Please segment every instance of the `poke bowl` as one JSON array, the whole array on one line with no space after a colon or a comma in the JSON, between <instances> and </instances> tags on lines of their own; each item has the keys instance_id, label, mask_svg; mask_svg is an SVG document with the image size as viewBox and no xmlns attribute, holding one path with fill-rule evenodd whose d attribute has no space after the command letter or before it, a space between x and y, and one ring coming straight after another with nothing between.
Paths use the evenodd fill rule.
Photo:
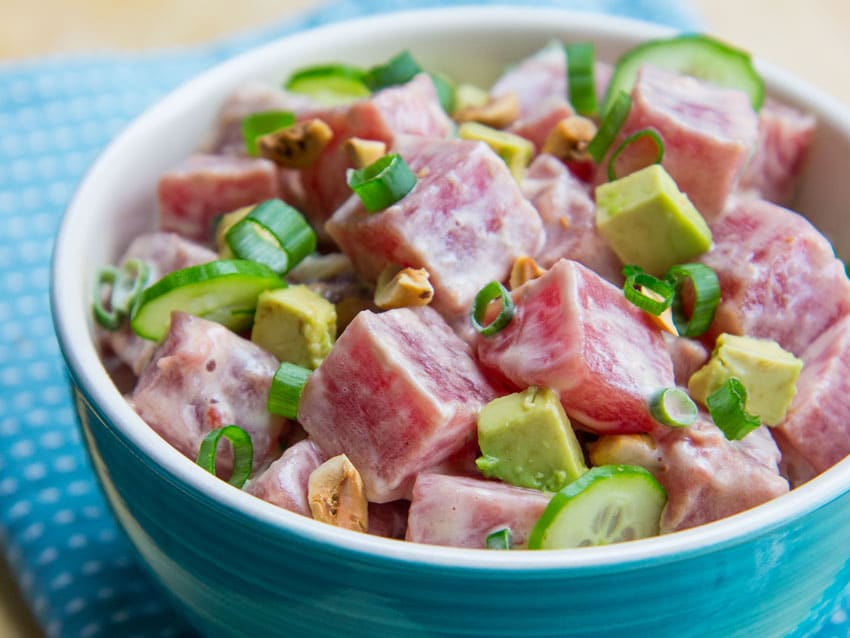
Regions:
<instances>
[{"instance_id":1,"label":"poke bowl","mask_svg":"<svg viewBox=\"0 0 850 638\"><path fill-rule=\"evenodd\" d=\"M705 432L687 436L679 423L666 424L672 448L693 461L660 479L673 504L677 487L700 480L738 503L730 509L693 499L673 513L668 506L665 533L601 546L528 551L528 524L510 551L488 550L480 529L480 547L452 547L432 529L412 533L415 498L406 521L408 541L367 533L321 522L263 499L256 474L252 495L213 475L238 466L237 455L214 457L206 470L196 461L198 438L187 453L165 428L148 423L179 421L199 407L164 401L155 409L111 364L92 314L92 290L105 264L116 263L134 239L153 230L169 196L181 197L188 182L175 167L199 149L225 148L231 138L210 142L228 99L249 80L274 86L297 70L336 63L368 69L406 50L425 68L480 87L490 87L508 67L547 53L550 42L591 43L597 60L611 63L643 41L671 39L671 30L630 20L552 10L471 7L395 14L336 24L282 39L227 62L180 87L137 119L105 150L82 183L63 220L54 255L51 305L87 448L109 502L144 563L169 592L176 606L204 635L593 636L788 636L814 632L850 578L850 461L802 454L780 466L780 452L762 425L760 445L728 441L699 410ZM305 413L333 409L336 394L369 395L388 412L428 420L471 395L479 402L460 427L455 413L445 419L469 432L489 401L540 385L525 353L498 359L506 349L469 330L469 298L455 306L435 265L432 273L437 309L351 312L350 322L304 386L296 416L312 439L322 440L322 425ZM809 286L806 298L779 317L764 300L761 321L785 348L786 361L803 361L795 391L830 420L829 396L842 394L843 378L826 396L818 393L826 378L806 376L807 362L822 376L840 366L841 332L815 339L850 315L845 272L821 236L795 215L772 248L723 253L711 265L720 274L729 263L783 277L781 286L791 286L800 258L834 289ZM850 156L850 110L783 71L757 63L768 103L781 103L806 130L805 159L773 163L750 181L753 188L798 210L828 238L840 258L850 255L850 228L843 219L850 183L844 176ZM198 384L210 367L205 354L217 348L222 368L244 340L218 325L178 356L175 333L200 320L188 314L167 315L166 324L143 320L139 302L130 313L151 339L145 365L171 371L145 383L168 395ZM755 161L760 122L745 91L686 84L686 92L718 91L749 115L750 146L728 145L681 173L670 170L682 188L694 174L710 173L712 188L734 190L742 163ZM515 242L536 231L520 251L533 252L543 245L542 223L529 201L511 200L520 183L488 143L455 140L453 125L436 144L461 144L458 162L481 162L509 182L497 197L505 209L529 211L530 218L496 223ZM367 202L350 193L326 228L340 245L352 236L342 217L362 220L361 248L345 249L361 276L374 281L387 264L375 261L375 220L402 205L391 202L374 215L361 209ZM400 373L384 373L399 358L417 359L433 340L445 340L429 365L443 384L463 386L440 403L396 392ZM514 321L491 339L523 339L511 331L547 278L559 277L564 289L597 285L590 269L556 260L516 285ZM390 477L383 471L405 455L395 448L362 472L372 520L379 504L409 499L419 476ZM623 430L605 429L628 404L615 402L601 411L565 406L577 428L597 424L592 443L609 433L642 436L659 424ZM300 444L297 429L277 419L276 434L254 442L254 454L274 455ZM357 356L380 338L383 316L396 317L401 335L370 369ZM655 322L626 304L634 325L619 333L614 318L598 347L623 350L618 335L652 331ZM711 221L715 249L725 235L744 241L770 233L753 224L722 226L728 211ZM426 480L459 474L458 445L419 469ZM408 136L392 142L409 160L421 191L439 169L418 164ZM748 471L730 476L723 467L702 466L703 450L715 445ZM256 365L233 367L238 400L262 394L251 381ZM196 207L186 205L171 223L200 244L210 240L193 226ZM726 206L726 198L696 186L687 194L701 212ZM595 180L585 158L555 163L568 179ZM751 194L740 199L749 221L776 207ZM321 373L335 366L366 390L341 389ZM735 295L726 288L715 321L746 322L721 304ZM818 436L826 449L841 450L840 432ZM656 87L677 84L663 75L636 80ZM735 169L713 162L725 152L738 157ZM485 481L464 475L445 492L461 495L464 481ZM652 182L637 189L659 188L659 165L650 163ZM203 411L220 410L219 425L230 422L227 408L204 404ZM629 347L628 357L644 362L646 345ZM475 319L481 329L498 323L484 310ZM801 173L790 201L788 166ZM786 458L793 433L777 435ZM335 417L357 419L349 401ZM618 172L635 158L624 145ZM668 137L666 156L686 152ZM608 448L614 467L633 467ZM645 269L661 276L668 267L645 262ZM288 427L293 439L278 447L277 436ZM334 443L318 451L325 458L339 453ZM537 493L563 493L562 481ZM716 355L706 346L698 368ZM665 385L677 386L670 362ZM655 331L649 343L668 351ZM284 167L283 181L302 169ZM486 504L496 497L487 492L475 502ZM531 380L516 380L525 365ZM502 310L511 295L501 287ZM805 354L812 341L819 345L816 354ZM694 219L677 207L676 219ZM426 89L437 99L436 79ZM329 242L319 226L317 242ZM489 515L474 509L467 519Z\"/></svg>"}]
</instances>

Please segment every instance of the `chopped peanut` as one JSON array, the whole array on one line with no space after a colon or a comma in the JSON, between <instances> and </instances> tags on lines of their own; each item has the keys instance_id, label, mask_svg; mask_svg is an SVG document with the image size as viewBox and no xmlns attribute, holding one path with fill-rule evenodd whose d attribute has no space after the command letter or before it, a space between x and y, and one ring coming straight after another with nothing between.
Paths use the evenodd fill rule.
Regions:
<instances>
[{"instance_id":1,"label":"chopped peanut","mask_svg":"<svg viewBox=\"0 0 850 638\"><path fill-rule=\"evenodd\" d=\"M668 307L659 315L655 315L651 313L647 313L650 319L661 329L675 336L679 336L678 331L673 321L672 309ZM640 291L643 295L658 301L663 300L662 296L645 287L641 286Z\"/></svg>"},{"instance_id":2,"label":"chopped peanut","mask_svg":"<svg viewBox=\"0 0 850 638\"><path fill-rule=\"evenodd\" d=\"M639 465L653 472L660 471L663 462L659 458L654 439L646 434L614 434L601 436L598 440L589 444L588 448L590 461L593 466L614 464Z\"/></svg>"},{"instance_id":3,"label":"chopped peanut","mask_svg":"<svg viewBox=\"0 0 850 638\"><path fill-rule=\"evenodd\" d=\"M289 127L260 137L256 142L261 156L271 160L280 166L286 168L300 169L308 167L313 164L321 152L333 138L333 133L330 127L319 118L297 123Z\"/></svg>"},{"instance_id":4,"label":"chopped peanut","mask_svg":"<svg viewBox=\"0 0 850 638\"><path fill-rule=\"evenodd\" d=\"M579 161L588 159L587 146L597 132L596 124L592 120L580 116L574 115L563 119L552 129L545 142L541 152L547 153L566 161Z\"/></svg>"},{"instance_id":5,"label":"chopped peanut","mask_svg":"<svg viewBox=\"0 0 850 638\"><path fill-rule=\"evenodd\" d=\"M509 284L512 291L530 280L540 277L545 272L531 256L519 256L514 263L510 275Z\"/></svg>"},{"instance_id":6,"label":"chopped peanut","mask_svg":"<svg viewBox=\"0 0 850 638\"><path fill-rule=\"evenodd\" d=\"M454 113L453 118L458 122L477 122L498 129L505 128L516 120L519 116L520 110L518 96L512 92L498 97L492 98L482 106L469 106L462 108Z\"/></svg>"},{"instance_id":7,"label":"chopped peanut","mask_svg":"<svg viewBox=\"0 0 850 638\"><path fill-rule=\"evenodd\" d=\"M434 291L429 279L429 272L425 269L404 268L399 270L397 266L389 266L382 271L378 278L375 293L375 303L379 308L386 309L397 308L409 306L420 306L427 305L432 300Z\"/></svg>"},{"instance_id":8,"label":"chopped peanut","mask_svg":"<svg viewBox=\"0 0 850 638\"><path fill-rule=\"evenodd\" d=\"M366 532L368 528L368 504L361 476L345 454L340 454L323 463L310 474L308 482L308 500L313 518L319 521L355 531Z\"/></svg>"},{"instance_id":9,"label":"chopped peanut","mask_svg":"<svg viewBox=\"0 0 850 638\"><path fill-rule=\"evenodd\" d=\"M353 137L345 142L344 148L349 160L354 168L360 169L373 163L386 154L386 143L379 141Z\"/></svg>"}]
</instances>

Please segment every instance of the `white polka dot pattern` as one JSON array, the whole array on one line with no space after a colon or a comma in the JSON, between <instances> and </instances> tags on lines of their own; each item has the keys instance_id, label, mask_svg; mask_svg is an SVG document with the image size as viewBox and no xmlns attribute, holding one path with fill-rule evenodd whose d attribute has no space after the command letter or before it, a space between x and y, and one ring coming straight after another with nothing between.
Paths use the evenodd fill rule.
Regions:
<instances>
[{"instance_id":1,"label":"white polka dot pattern","mask_svg":"<svg viewBox=\"0 0 850 638\"><path fill-rule=\"evenodd\" d=\"M335 1L292 22L198 50L180 50L162 54L80 57L69 60L52 59L0 67L0 288L4 292L0 301L0 544L26 597L48 636L179 636L192 634L136 562L126 539L118 529L95 482L72 413L69 389L50 321L47 296L51 247L61 213L87 166L111 137L155 98L193 74L241 50L284 33L327 22L394 9L449 4L444 0L405 2L401 0ZM679 26L696 25L693 13L679 4L657 1L627 2L623 0L552 0L533 3L619 13ZM850 620L842 604L825 621L821 636L850 636Z\"/></svg>"}]
</instances>

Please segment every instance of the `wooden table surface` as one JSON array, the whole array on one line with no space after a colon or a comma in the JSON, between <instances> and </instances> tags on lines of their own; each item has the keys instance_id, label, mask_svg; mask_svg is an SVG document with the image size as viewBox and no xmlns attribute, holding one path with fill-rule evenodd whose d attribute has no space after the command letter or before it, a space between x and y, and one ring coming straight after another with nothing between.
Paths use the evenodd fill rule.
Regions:
<instances>
[{"instance_id":1,"label":"wooden table surface","mask_svg":"<svg viewBox=\"0 0 850 638\"><path fill-rule=\"evenodd\" d=\"M135 0L131 3L111 0L17 0L5 0L0 16L0 60L26 59L47 54L138 49L205 42L217 37L268 24L318 4L318 0L240 0L237 11L229 0ZM850 75L843 66L850 60L850 4L844 0L694 0L693 5L703 17L708 31L750 51L760 58L788 69L850 104ZM41 634L24 605L6 565L0 560L0 636L7 638L30 638Z\"/></svg>"}]
</instances>

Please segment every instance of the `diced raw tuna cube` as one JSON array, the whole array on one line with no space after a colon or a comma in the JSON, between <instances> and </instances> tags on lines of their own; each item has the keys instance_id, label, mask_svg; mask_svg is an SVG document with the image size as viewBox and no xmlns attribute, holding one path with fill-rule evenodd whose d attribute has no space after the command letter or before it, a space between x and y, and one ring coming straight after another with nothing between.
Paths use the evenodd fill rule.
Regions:
<instances>
[{"instance_id":1,"label":"diced raw tuna cube","mask_svg":"<svg viewBox=\"0 0 850 638\"><path fill-rule=\"evenodd\" d=\"M596 230L595 205L586 186L579 180L556 158L547 154L542 154L535 159L528 169L522 185L523 193L536 208L543 222L546 240L544 245L535 258L542 267L549 268L561 258L567 258L581 263L608 280L618 284L622 281L621 264L605 239Z\"/></svg>"},{"instance_id":2,"label":"diced raw tuna cube","mask_svg":"<svg viewBox=\"0 0 850 638\"><path fill-rule=\"evenodd\" d=\"M746 166L739 186L740 190L754 190L761 198L786 206L792 204L797 183L816 125L816 120L812 115L803 113L771 99L767 99L759 112L758 139L755 151Z\"/></svg>"},{"instance_id":3,"label":"diced raw tuna cube","mask_svg":"<svg viewBox=\"0 0 850 638\"><path fill-rule=\"evenodd\" d=\"M709 339L725 332L775 340L785 349L799 356L818 336L850 311L850 285L842 263L834 255L831 245L805 218L791 211L761 200L742 199L734 203L726 213L711 224L715 247L700 259L717 272L721 289L721 302L710 330Z\"/></svg>"},{"instance_id":4,"label":"diced raw tuna cube","mask_svg":"<svg viewBox=\"0 0 850 638\"><path fill-rule=\"evenodd\" d=\"M322 234L324 224L331 214L351 196L351 191L346 182L346 170L351 167L343 145L351 137L382 141L389 148L393 147L396 136L402 135L441 138L449 137L453 130L452 122L442 109L432 82L428 74L419 74L406 84L387 88L366 99L356 101L349 106L306 112L301 119L318 118L325 120L332 129L334 137L312 166L300 172L303 210L317 230Z\"/></svg>"},{"instance_id":5,"label":"diced raw tuna cube","mask_svg":"<svg viewBox=\"0 0 850 638\"><path fill-rule=\"evenodd\" d=\"M478 352L483 365L495 368L520 387L541 386L557 391L568 415L587 428L600 433L630 433L651 431L657 425L649 413L648 400L656 390L674 385L673 365L661 334L644 313L625 299L623 292L577 262L562 259L540 278L527 282L513 292L516 309L513 321L497 335L478 338Z\"/></svg>"},{"instance_id":6,"label":"diced raw tuna cube","mask_svg":"<svg viewBox=\"0 0 850 638\"><path fill-rule=\"evenodd\" d=\"M275 505L308 517L312 516L308 498L308 485L310 474L328 459L311 439L303 439L285 450L282 455L260 474L245 486L245 491Z\"/></svg>"},{"instance_id":7,"label":"diced raw tuna cube","mask_svg":"<svg viewBox=\"0 0 850 638\"><path fill-rule=\"evenodd\" d=\"M676 337L668 333L663 333L673 363L676 385L687 387L689 378L708 361L710 354L705 345L696 340L683 337Z\"/></svg>"},{"instance_id":8,"label":"diced raw tuna cube","mask_svg":"<svg viewBox=\"0 0 850 638\"><path fill-rule=\"evenodd\" d=\"M384 267L391 264L428 270L435 293L432 305L450 321L467 314L477 292L491 280L506 280L515 258L536 253L543 241L542 223L535 209L523 196L505 163L483 142L460 140L428 140L407 137L398 141L397 148L419 179L412 191L395 204L376 214L368 213L355 196L337 211L327 225L327 231L349 257L362 277L373 282Z\"/></svg>"},{"instance_id":9,"label":"diced raw tuna cube","mask_svg":"<svg viewBox=\"0 0 850 638\"><path fill-rule=\"evenodd\" d=\"M662 515L661 524L662 532L671 532L711 522L747 510L788 492L788 482L780 476L777 465L780 454L767 428L762 427L750 433L742 441L730 442L704 413L693 426L681 429L666 428L658 443L659 455L662 461L656 477L668 492L668 503Z\"/></svg>"},{"instance_id":10,"label":"diced raw tuna cube","mask_svg":"<svg viewBox=\"0 0 850 638\"><path fill-rule=\"evenodd\" d=\"M288 425L284 419L271 415L266 408L269 389L278 364L274 356L219 324L176 311L172 316L170 331L141 375L131 397L131 403L136 411L150 426L176 449L191 459L195 459L202 440L209 431L231 424L237 424L251 436L254 449L254 469L262 467L278 454L277 441ZM217 465L218 472L227 473L233 461L222 446Z\"/></svg>"},{"instance_id":11,"label":"diced raw tuna cube","mask_svg":"<svg viewBox=\"0 0 850 638\"><path fill-rule=\"evenodd\" d=\"M512 533L512 548L526 547L531 530L550 500L551 494L492 481L463 477L447 476L434 473L422 473L416 479L409 513L406 540L421 543L480 549L486 548L486 538L491 533L508 526Z\"/></svg>"},{"instance_id":12,"label":"diced raw tuna cube","mask_svg":"<svg viewBox=\"0 0 850 638\"><path fill-rule=\"evenodd\" d=\"M368 503L368 533L388 538L404 539L407 527L407 521L410 502L406 500L399 500L386 503Z\"/></svg>"},{"instance_id":13,"label":"diced raw tuna cube","mask_svg":"<svg viewBox=\"0 0 850 638\"><path fill-rule=\"evenodd\" d=\"M198 154L192 156L179 165L161 176L158 187L159 205L159 225L161 230L177 232L187 238L206 243L211 241L213 220L218 215L271 198L278 197L279 191L277 167L271 162L261 158Z\"/></svg>"},{"instance_id":14,"label":"diced raw tuna cube","mask_svg":"<svg viewBox=\"0 0 850 638\"><path fill-rule=\"evenodd\" d=\"M497 395L478 367L468 346L458 338L436 312L426 307L417 309L401 308L378 314L363 310L352 321L305 386L299 405L299 420L310 436L328 456L345 453L361 474L369 501L380 503L408 497L416 474L449 458L475 438L475 422L479 409Z\"/></svg>"},{"instance_id":15,"label":"diced raw tuna cube","mask_svg":"<svg viewBox=\"0 0 850 638\"><path fill-rule=\"evenodd\" d=\"M288 92L267 83L258 81L251 81L239 87L228 97L219 114L216 130L212 138L210 147L214 153L223 154L245 155L245 146L241 130L241 120L250 114L266 111L286 111L298 114L319 108L315 101L307 96Z\"/></svg>"},{"instance_id":16,"label":"diced raw tuna cube","mask_svg":"<svg viewBox=\"0 0 850 638\"><path fill-rule=\"evenodd\" d=\"M797 486L832 466L850 453L850 336L850 315L823 333L802 355L804 364L797 382L797 393L784 422L772 430L783 454L783 464L793 485Z\"/></svg>"},{"instance_id":17,"label":"diced raw tuna cube","mask_svg":"<svg viewBox=\"0 0 850 638\"><path fill-rule=\"evenodd\" d=\"M662 164L703 216L708 220L721 212L729 195L737 185L740 173L758 137L758 120L745 93L708 84L696 79L649 66L641 68L632 93L632 106L620 137L624 137L642 129L655 129L663 139L665 149ZM623 154L618 164L618 174L623 175L654 160L655 145L647 145L654 157L644 157L642 152ZM601 171L608 170L604 162Z\"/></svg>"},{"instance_id":18,"label":"diced raw tuna cube","mask_svg":"<svg viewBox=\"0 0 850 638\"><path fill-rule=\"evenodd\" d=\"M174 233L154 232L140 235L133 240L123 256L118 262L119 266L131 259L140 259L147 263L150 271L149 281L151 284L172 271L218 259L218 254L205 247L194 243ZM137 376L147 363L156 347L156 343L139 337L126 322L118 331L99 330L100 338Z\"/></svg>"}]
</instances>

